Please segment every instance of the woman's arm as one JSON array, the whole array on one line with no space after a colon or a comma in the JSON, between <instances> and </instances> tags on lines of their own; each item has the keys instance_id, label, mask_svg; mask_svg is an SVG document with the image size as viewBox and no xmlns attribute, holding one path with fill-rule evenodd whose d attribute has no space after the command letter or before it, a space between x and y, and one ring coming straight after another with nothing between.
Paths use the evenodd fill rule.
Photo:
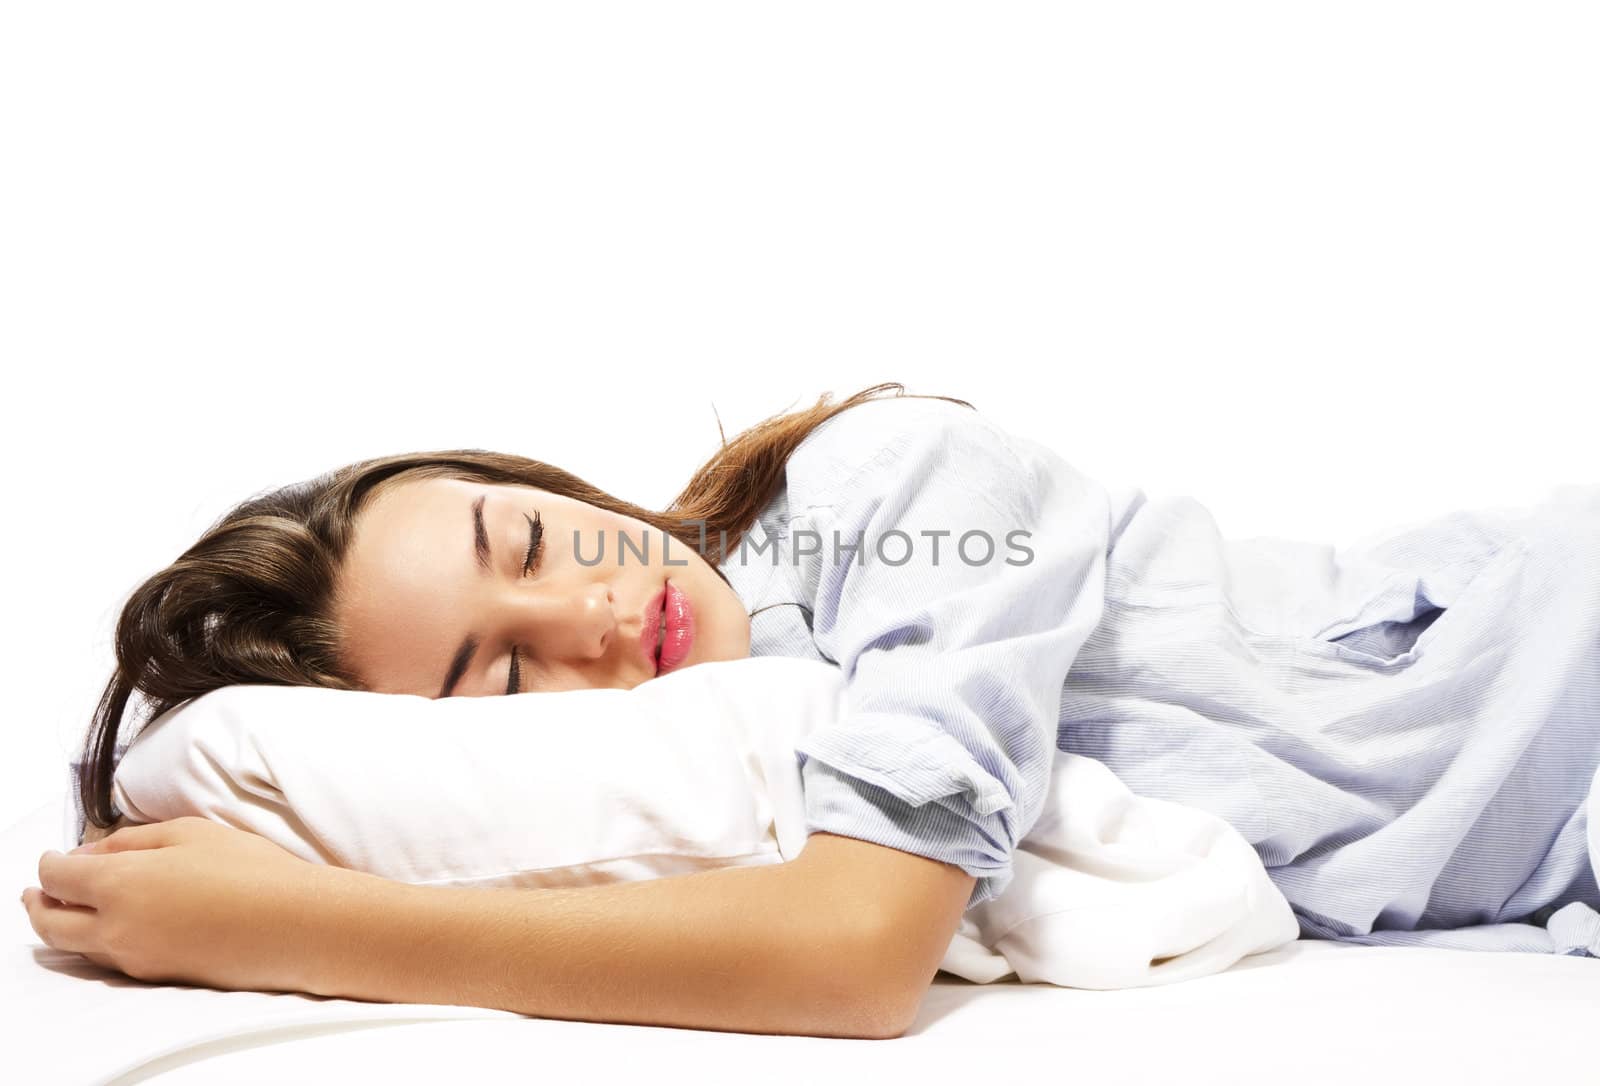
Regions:
<instances>
[{"instance_id":1,"label":"woman's arm","mask_svg":"<svg viewBox=\"0 0 1600 1086\"><path fill-rule=\"evenodd\" d=\"M1042 814L1058 752L1064 684L1076 656L1102 619L1112 509L1109 492L1052 451L1004 431L978 414L940 401L883 399L842 411L811 434L786 465L787 532L800 576L777 600L798 599L812 611L808 623L817 652L838 665L848 684L847 710L808 732L798 744L808 831L856 837L956 866L977 878L968 909L998 896L1014 880L1014 852Z\"/></svg>"},{"instance_id":2,"label":"woman's arm","mask_svg":"<svg viewBox=\"0 0 1600 1086\"><path fill-rule=\"evenodd\" d=\"M73 854L46 853L39 865L41 887L23 894L32 924L44 942L145 980L385 1001L485 1006L541 1017L749 1032L866 1038L896 1037L908 1027L957 925L973 880L959 869L870 843L818 833L794 862L595 887L543 890L447 888L409 885L354 871L303 862L262 838L195 817L128 828Z\"/></svg>"},{"instance_id":3,"label":"woman's arm","mask_svg":"<svg viewBox=\"0 0 1600 1086\"><path fill-rule=\"evenodd\" d=\"M350 882L347 904L327 912L318 930L317 968L304 985L313 994L363 999L498 1007L540 1017L761 1033L863 1038L898 1037L909 1025L957 925L974 879L956 869L849 838L830 839L861 854L825 853L814 836L801 857L790 863L721 869L691 875L580 888L468 890L406 885L368 876ZM902 863L954 872L939 910L949 924L931 940L881 924L871 892L875 881L858 873L868 861L879 866L885 889Z\"/></svg>"}]
</instances>

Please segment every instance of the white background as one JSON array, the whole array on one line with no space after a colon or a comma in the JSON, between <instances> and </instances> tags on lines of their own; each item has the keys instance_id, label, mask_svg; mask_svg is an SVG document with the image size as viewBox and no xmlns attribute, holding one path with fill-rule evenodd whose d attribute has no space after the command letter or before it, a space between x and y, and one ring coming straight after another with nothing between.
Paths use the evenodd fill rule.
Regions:
<instances>
[{"instance_id":1,"label":"white background","mask_svg":"<svg viewBox=\"0 0 1600 1086\"><path fill-rule=\"evenodd\" d=\"M237 500L362 457L416 449L489 447L549 460L640 504L664 505L728 431L884 380L963 399L1103 480L1198 498L1231 536L1276 535L1335 543L1458 508L1531 502L1558 483L1598 483L1592 398L1600 332L1600 15L1581 3L785 4L339 4L14 4L0 10L0 358L4 363L4 730L0 740L0 823L56 798L112 664L111 630L133 586L171 561Z\"/></svg>"}]
</instances>

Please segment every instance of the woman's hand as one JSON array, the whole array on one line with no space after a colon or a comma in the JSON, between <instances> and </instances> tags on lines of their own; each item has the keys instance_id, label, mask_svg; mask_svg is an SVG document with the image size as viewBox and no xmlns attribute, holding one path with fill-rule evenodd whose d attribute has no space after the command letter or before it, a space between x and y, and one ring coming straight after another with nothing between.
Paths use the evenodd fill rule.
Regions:
<instances>
[{"instance_id":1,"label":"woman's hand","mask_svg":"<svg viewBox=\"0 0 1600 1086\"><path fill-rule=\"evenodd\" d=\"M301 991L306 980L303 933L310 900L336 869L303 861L262 837L197 817L120 828L103 839L66 853L44 852L38 867L40 886L25 888L22 899L35 932L51 948L82 954L97 964L145 981L264 991Z\"/></svg>"}]
</instances>

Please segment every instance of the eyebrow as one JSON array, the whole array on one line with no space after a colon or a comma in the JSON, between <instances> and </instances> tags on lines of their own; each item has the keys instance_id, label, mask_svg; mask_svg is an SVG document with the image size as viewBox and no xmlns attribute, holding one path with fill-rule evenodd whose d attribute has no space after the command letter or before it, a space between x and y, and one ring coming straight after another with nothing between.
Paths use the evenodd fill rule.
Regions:
<instances>
[{"instance_id":1,"label":"eyebrow","mask_svg":"<svg viewBox=\"0 0 1600 1086\"><path fill-rule=\"evenodd\" d=\"M492 556L489 539L483 516L483 510L487 495L480 495L471 505L475 556L482 575L492 573ZM468 633L456 651L447 670L438 698L449 697L454 687L469 667L480 643L476 636Z\"/></svg>"}]
</instances>

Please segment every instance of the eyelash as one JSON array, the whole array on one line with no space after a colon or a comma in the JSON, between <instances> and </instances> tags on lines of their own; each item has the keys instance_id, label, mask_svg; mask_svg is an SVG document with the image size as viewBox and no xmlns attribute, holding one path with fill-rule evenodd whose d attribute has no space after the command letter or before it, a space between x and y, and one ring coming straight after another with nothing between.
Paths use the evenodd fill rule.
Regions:
<instances>
[{"instance_id":1,"label":"eyelash","mask_svg":"<svg viewBox=\"0 0 1600 1086\"><path fill-rule=\"evenodd\" d=\"M522 569L522 575L525 579L532 572L536 572L543 552L542 543L542 520L539 513L535 512L531 519L524 513L525 518L530 520L530 542ZM516 648L513 646L508 681L508 693L518 693L520 686L520 672Z\"/></svg>"},{"instance_id":2,"label":"eyelash","mask_svg":"<svg viewBox=\"0 0 1600 1086\"><path fill-rule=\"evenodd\" d=\"M542 519L537 512L530 518L524 513L525 519L530 520L531 530L530 544L526 554L523 569L523 576L527 576L530 571L530 567L536 568L537 559L542 555Z\"/></svg>"}]
</instances>

